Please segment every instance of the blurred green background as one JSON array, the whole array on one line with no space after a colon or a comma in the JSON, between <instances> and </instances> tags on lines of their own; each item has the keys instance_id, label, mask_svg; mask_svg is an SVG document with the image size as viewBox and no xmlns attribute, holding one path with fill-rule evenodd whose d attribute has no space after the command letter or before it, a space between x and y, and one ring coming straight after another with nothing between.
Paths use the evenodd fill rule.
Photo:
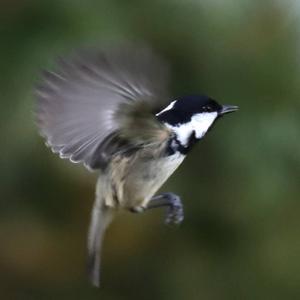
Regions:
<instances>
[{"instance_id":1,"label":"blurred green background","mask_svg":"<svg viewBox=\"0 0 300 300\"><path fill-rule=\"evenodd\" d=\"M227 1L197 0L135 1L107 0L103 1L51 0L36 1L14 0L1 0L0 5L0 102L0 131L1 139L0 162L0 299L7 299L191 299L299 299L300 291L300 133L300 81L300 1L267 1L255 0ZM161 190L179 193L185 202L185 221L177 229L163 225L163 212L158 210L139 215L124 213L110 227L104 244L101 289L93 289L87 281L85 271L86 237L90 211L94 197L95 174L88 173L83 167L61 160L45 147L35 128L32 111L34 106L33 87L39 77L40 69L50 66L55 57L79 46L110 40L129 39L146 41L171 63L173 74L173 96L205 92L223 103L240 105L240 111L221 120L209 135L192 152L180 169Z\"/></svg>"}]
</instances>

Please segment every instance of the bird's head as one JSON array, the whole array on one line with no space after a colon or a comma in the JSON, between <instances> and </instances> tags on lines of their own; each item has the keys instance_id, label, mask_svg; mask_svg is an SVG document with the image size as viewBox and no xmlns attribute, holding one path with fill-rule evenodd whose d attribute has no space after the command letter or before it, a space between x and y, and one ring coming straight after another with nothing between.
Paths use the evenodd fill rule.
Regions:
<instances>
[{"instance_id":1,"label":"bird's head","mask_svg":"<svg viewBox=\"0 0 300 300\"><path fill-rule=\"evenodd\" d=\"M228 105L221 105L209 97L204 95L193 95L191 96L184 96L172 102L165 108L156 115L158 119L175 132L177 139L183 147L188 147L192 137L197 140L203 138L204 136L218 118L219 118L225 114L238 110L238 106Z\"/></svg>"}]
</instances>

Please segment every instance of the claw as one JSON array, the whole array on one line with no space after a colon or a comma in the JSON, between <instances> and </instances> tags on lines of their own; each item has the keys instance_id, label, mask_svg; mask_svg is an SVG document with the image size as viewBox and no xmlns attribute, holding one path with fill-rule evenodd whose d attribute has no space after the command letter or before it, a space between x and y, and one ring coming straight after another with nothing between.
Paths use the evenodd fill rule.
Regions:
<instances>
[{"instance_id":1,"label":"claw","mask_svg":"<svg viewBox=\"0 0 300 300\"><path fill-rule=\"evenodd\" d=\"M178 225L179 224L183 221L184 217L183 207L182 202L181 202L179 197L177 195L175 199L174 197L174 202L167 208L166 215L165 223L169 225L170 224L174 224Z\"/></svg>"},{"instance_id":2,"label":"claw","mask_svg":"<svg viewBox=\"0 0 300 300\"><path fill-rule=\"evenodd\" d=\"M175 194L171 193L163 193L165 194L158 195L151 199L147 206L147 209L159 207L167 206L165 222L167 224L179 224L183 221L184 217L183 205L181 201L180 197Z\"/></svg>"}]
</instances>

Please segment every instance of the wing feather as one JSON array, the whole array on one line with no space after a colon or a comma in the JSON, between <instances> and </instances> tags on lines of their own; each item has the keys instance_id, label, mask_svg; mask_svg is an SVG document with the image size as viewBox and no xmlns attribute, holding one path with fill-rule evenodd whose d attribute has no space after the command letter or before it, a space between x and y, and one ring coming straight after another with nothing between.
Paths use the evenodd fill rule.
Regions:
<instances>
[{"instance_id":1,"label":"wing feather","mask_svg":"<svg viewBox=\"0 0 300 300\"><path fill-rule=\"evenodd\" d=\"M168 104L168 70L166 64L146 47L140 47L129 45L124 45L120 47L109 47L98 49L81 50L67 58L59 59L56 71L44 71L42 75L42 82L36 87L37 105L36 110L37 122L41 133L46 139L49 146L63 158L67 158L74 162L83 162L89 168L93 168L96 152L107 148L107 137L114 136L116 131L120 137L139 143L144 142L155 135L157 130L163 129L153 115ZM103 141L105 141L105 147L100 148Z\"/></svg>"}]
</instances>

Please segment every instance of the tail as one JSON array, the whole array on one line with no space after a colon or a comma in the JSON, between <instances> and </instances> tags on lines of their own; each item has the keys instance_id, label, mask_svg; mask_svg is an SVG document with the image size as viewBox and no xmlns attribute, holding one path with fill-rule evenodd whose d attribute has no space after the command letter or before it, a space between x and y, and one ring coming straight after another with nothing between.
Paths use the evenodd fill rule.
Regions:
<instances>
[{"instance_id":1,"label":"tail","mask_svg":"<svg viewBox=\"0 0 300 300\"><path fill-rule=\"evenodd\" d=\"M91 221L88 236L88 258L87 265L88 275L91 282L94 286L99 287L100 281L100 273L101 247L105 231L110 223L112 219L113 213L112 209L104 205L102 197L99 195L97 195L92 212Z\"/></svg>"}]
</instances>

